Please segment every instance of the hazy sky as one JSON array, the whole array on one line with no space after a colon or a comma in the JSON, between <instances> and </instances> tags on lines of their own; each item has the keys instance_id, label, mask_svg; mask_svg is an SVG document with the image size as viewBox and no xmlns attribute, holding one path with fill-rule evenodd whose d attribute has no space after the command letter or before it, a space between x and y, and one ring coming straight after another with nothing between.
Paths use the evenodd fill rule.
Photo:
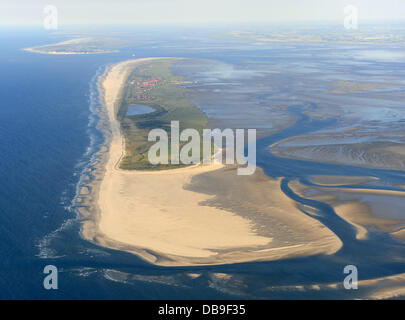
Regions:
<instances>
[{"instance_id":1,"label":"hazy sky","mask_svg":"<svg viewBox=\"0 0 405 320\"><path fill-rule=\"evenodd\" d=\"M58 8L59 25L71 24L114 23L176 22L204 22L255 21L266 22L289 21L338 21L344 18L343 8L347 5L354 5L359 9L359 20L397 20L402 19L405 23L405 0L268 0L46 0L0 0L0 24L10 24L14 25L33 24L42 25L44 15L43 11L44 5L54 5Z\"/></svg>"}]
</instances>

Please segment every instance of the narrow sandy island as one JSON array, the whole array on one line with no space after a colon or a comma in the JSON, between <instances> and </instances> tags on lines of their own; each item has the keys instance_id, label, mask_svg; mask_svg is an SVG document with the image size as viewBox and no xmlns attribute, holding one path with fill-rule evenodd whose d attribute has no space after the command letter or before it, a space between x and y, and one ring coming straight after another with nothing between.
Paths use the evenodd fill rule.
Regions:
<instances>
[{"instance_id":1,"label":"narrow sandy island","mask_svg":"<svg viewBox=\"0 0 405 320\"><path fill-rule=\"evenodd\" d=\"M112 49L107 46L105 49L106 44L107 44L105 39L89 38L77 38L56 43L52 44L44 45L22 49L25 51L42 54L57 55L73 55L94 54L98 54L118 52L118 50Z\"/></svg>"},{"instance_id":2,"label":"narrow sandy island","mask_svg":"<svg viewBox=\"0 0 405 320\"><path fill-rule=\"evenodd\" d=\"M294 203L279 190L280 181L267 178L261 170L252 176L239 180L234 168L223 167L219 165L199 166L163 171L127 171L117 168L124 151L124 145L119 124L115 116L120 94L133 64L150 61L154 59L137 59L116 64L107 71L102 84L111 132L110 142L104 172L100 178L94 196L96 213L84 215L82 233L85 238L103 246L135 253L151 263L168 266L202 265L219 264L260 260L270 260L293 256L321 253L331 254L341 247L340 239L332 232L317 221L308 217L298 210ZM226 194L222 194L217 188L226 189ZM218 196L225 202L218 203ZM245 188L240 188L237 184L242 184ZM214 190L214 194L210 194L210 190ZM223 182L223 188L219 187Z\"/></svg>"}]
</instances>

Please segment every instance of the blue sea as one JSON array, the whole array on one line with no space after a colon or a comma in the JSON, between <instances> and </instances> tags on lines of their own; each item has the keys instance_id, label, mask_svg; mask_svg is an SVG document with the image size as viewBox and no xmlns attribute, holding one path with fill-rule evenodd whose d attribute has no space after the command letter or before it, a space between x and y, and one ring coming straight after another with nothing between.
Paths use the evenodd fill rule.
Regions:
<instances>
[{"instance_id":1,"label":"blue sea","mask_svg":"<svg viewBox=\"0 0 405 320\"><path fill-rule=\"evenodd\" d=\"M345 249L333 257L317 256L272 262L250 263L210 267L168 268L152 266L133 255L96 246L80 237L80 221L76 211L78 204L75 197L81 181L91 178L91 171L97 160L97 153L104 140L103 135L97 128L99 102L96 84L97 77L112 63L136 57L177 56L216 59L229 63L237 64L248 58L257 62L285 49L277 47L266 47L261 44L238 51L246 44L238 42L223 44L220 39L212 37L208 46L202 31L192 30L180 33L175 30L162 32L151 28L139 30L133 37L134 47L122 49L119 53L88 55L44 55L22 51L23 48L65 40L67 36L34 29L1 29L0 34L1 47L0 54L0 255L0 299L176 299L265 298L356 298L368 293L361 290L349 293L337 290L327 290L304 292L271 287L302 285L325 281L341 281L343 267L354 259L369 277L383 276L405 271L405 264L385 260L387 255L400 256L405 253L404 246L376 231L368 244L354 241L354 232L347 223L335 216L329 207L321 203L310 203L326 214L320 219L344 240ZM289 190L288 181L293 178L305 180L307 174L325 174L333 171L335 175L372 176L379 175L381 179L404 184L404 176L394 171L374 171L346 166L324 165L295 160L280 160L265 151L268 145L282 138L333 125L337 119L311 121L301 114L303 106L291 106L289 111L295 114L300 124L258 142L258 162L270 177L284 177L283 191L298 202L307 203ZM58 290L45 290L43 286L45 265L55 265L58 269ZM226 284L214 276L215 272L232 274L237 281ZM195 279L188 275L197 272L202 275Z\"/></svg>"},{"instance_id":2,"label":"blue sea","mask_svg":"<svg viewBox=\"0 0 405 320\"><path fill-rule=\"evenodd\" d=\"M67 36L58 36L39 29L1 29L0 34L1 47L0 54L0 153L0 257L0 299L118 298L182 298L227 297L214 289L202 291L189 288L184 290L170 275L174 272L150 266L134 256L98 247L80 238L79 218L75 210L75 196L80 180L86 177L92 161L104 140L102 134L97 128L97 114L98 102L96 79L109 64L132 58L135 51L137 57L160 56L176 56L177 52L163 52L158 43L167 44L168 38L161 34L159 42L149 44L149 34L154 30L143 30L142 44L135 48L130 48L114 54L78 55L44 55L22 51L23 48L66 40ZM48 291L43 288L44 266L52 264L59 270L59 289ZM129 283L121 278L120 271L138 275L139 279Z\"/></svg>"}]
</instances>

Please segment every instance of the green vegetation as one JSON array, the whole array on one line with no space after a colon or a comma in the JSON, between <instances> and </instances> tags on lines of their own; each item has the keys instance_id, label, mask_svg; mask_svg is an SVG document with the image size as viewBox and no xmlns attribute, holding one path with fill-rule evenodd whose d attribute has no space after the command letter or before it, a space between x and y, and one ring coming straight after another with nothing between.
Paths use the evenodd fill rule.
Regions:
<instances>
[{"instance_id":1,"label":"green vegetation","mask_svg":"<svg viewBox=\"0 0 405 320\"><path fill-rule=\"evenodd\" d=\"M173 75L171 71L173 59L158 59L160 60L147 61L135 65L128 78L125 86L123 92L117 115L125 140L126 153L120 164L120 168L128 170L157 170L174 168L178 168L183 165L170 165L170 144L169 147L169 164L152 165L148 160L148 150L154 143L147 140L150 130L158 128L166 130L170 140L170 125L171 121L179 121L180 125L180 131L186 128L193 128L198 130L202 135L202 130L207 126L207 120L203 113L196 108L185 96L188 90L180 86L183 82L183 78ZM139 115L127 115L128 107L134 105L143 105L152 107L155 111L151 113Z\"/></svg>"}]
</instances>

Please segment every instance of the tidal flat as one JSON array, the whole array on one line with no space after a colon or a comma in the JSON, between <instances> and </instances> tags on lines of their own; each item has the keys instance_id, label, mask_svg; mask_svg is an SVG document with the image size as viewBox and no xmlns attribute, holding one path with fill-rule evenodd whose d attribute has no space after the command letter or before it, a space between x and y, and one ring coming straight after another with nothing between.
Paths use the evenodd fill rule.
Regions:
<instances>
[{"instance_id":1,"label":"tidal flat","mask_svg":"<svg viewBox=\"0 0 405 320\"><path fill-rule=\"evenodd\" d=\"M120 204L120 217L106 213L87 234L87 238L103 246L133 253L154 264L162 266L184 266L230 264L253 261L274 261L290 268L297 268L285 258L295 258L299 264L312 265L311 258L319 256L328 270L320 279L306 268L305 285L287 286L290 290L307 291L312 296L318 289L324 293L338 296L342 286L333 285L333 271L339 266L334 259L356 263L362 266L369 262L368 247L383 236L385 241L374 248L391 248L392 257L388 258L382 251L372 259L372 263L392 264L401 256L402 248L396 241L402 241L402 218L403 191L398 186L404 182L399 170L402 164L401 152L390 155L403 144L402 132L397 125L403 111L399 106L400 95L379 91L380 86L361 86L362 90L330 92L335 84L327 78L313 86L313 82L300 82L301 77L309 70L297 69L295 74L284 77L278 70L280 66L268 66L263 62L232 64L209 59L175 59L171 71L182 79L178 84L186 90L186 97L205 115L209 128L254 128L258 130L258 165L262 168L249 178L237 177L234 167L195 169L191 168L177 169L170 173L163 172L121 173L123 181L112 183L119 188L104 190L105 195L98 198L104 211L114 203ZM316 147L344 145L359 149L367 147L368 152L349 152L346 158L332 153L330 162L324 152L318 155ZM354 113L341 112L346 108L341 103L345 100L358 104ZM398 208L391 207L391 213L384 211L382 203L392 203L393 191ZM366 274L370 279L377 273L372 267ZM278 292L287 288L275 286L270 292ZM378 99L388 103L380 110ZM400 83L391 77L390 82L399 87ZM326 78L324 72L319 71L319 80ZM225 272L229 283L235 278ZM196 225L192 222L200 219L202 214L205 218ZM312 101L308 99L308 91L312 90ZM231 234L237 230L238 242ZM362 107L366 116L359 119ZM350 81L354 81L360 75L352 75ZM318 65L312 62L312 73ZM402 268L394 266L393 274ZM296 153L287 155L292 148ZM113 197L115 191L120 200ZM312 148L305 153L307 145ZM309 160L305 154L313 155ZM177 187L174 180L180 183Z\"/></svg>"}]
</instances>

